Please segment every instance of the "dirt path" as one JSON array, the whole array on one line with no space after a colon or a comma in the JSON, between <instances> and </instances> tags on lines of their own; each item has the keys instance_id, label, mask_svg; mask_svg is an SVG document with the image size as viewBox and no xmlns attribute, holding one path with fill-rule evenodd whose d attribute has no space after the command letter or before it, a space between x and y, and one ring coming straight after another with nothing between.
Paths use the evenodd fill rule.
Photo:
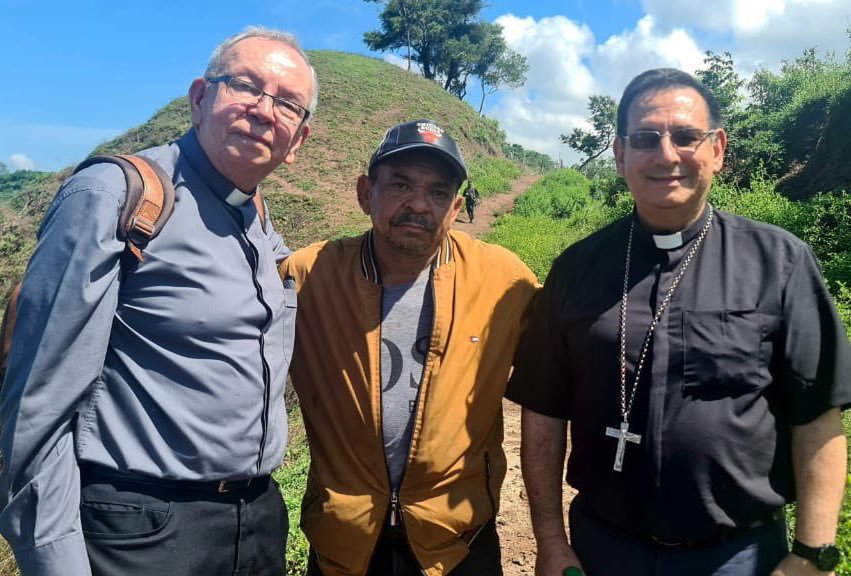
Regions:
<instances>
[{"instance_id":1,"label":"dirt path","mask_svg":"<svg viewBox=\"0 0 851 576\"><path fill-rule=\"evenodd\" d=\"M533 175L524 175L514 181L512 188L509 192L484 198L475 211L473 224L469 223L466 212L462 209L455 221L453 227L476 237L480 236L489 231L495 215L508 212L512 209L515 198L521 194L541 176Z\"/></svg>"},{"instance_id":2,"label":"dirt path","mask_svg":"<svg viewBox=\"0 0 851 576\"><path fill-rule=\"evenodd\" d=\"M503 444L506 453L508 465L507 473L501 496L501 508L497 523L501 541L504 572L505 576L528 576L534 574L536 547L532 531L527 498L523 484L520 465L520 407L506 400L503 402L505 435ZM516 180L510 192L487 198L477 207L473 224L468 223L466 213L462 212L453 226L474 236L480 236L488 231L495 216L511 210L514 199L527 189L539 177L535 175L527 175ZM565 509L575 494L569 487L565 486L565 493L564 497Z\"/></svg>"}]
</instances>

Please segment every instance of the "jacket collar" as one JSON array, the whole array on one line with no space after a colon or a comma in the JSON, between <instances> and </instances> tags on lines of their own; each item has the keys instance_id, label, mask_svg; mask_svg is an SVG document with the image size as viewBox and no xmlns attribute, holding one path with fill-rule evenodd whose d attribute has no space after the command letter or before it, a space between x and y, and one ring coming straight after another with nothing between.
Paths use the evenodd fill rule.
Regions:
<instances>
[{"instance_id":1,"label":"jacket collar","mask_svg":"<svg viewBox=\"0 0 851 576\"><path fill-rule=\"evenodd\" d=\"M361 245L361 265L363 276L369 281L379 285L382 285L382 278L377 259L375 255L374 240L373 230L369 230L363 237ZM432 273L442 266L450 263L453 259L452 245L450 239L449 234L446 234L443 241L430 265Z\"/></svg>"}]
</instances>

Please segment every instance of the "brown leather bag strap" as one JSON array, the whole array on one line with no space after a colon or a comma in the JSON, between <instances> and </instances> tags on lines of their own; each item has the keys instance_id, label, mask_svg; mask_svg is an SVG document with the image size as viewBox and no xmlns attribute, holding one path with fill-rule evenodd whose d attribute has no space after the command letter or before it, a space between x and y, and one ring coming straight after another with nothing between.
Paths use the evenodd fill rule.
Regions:
<instances>
[{"instance_id":1,"label":"brown leather bag strap","mask_svg":"<svg viewBox=\"0 0 851 576\"><path fill-rule=\"evenodd\" d=\"M150 240L157 236L170 217L174 206L174 189L171 180L162 168L155 162L145 157L133 155L98 155L88 159L75 168L75 173L89 166L99 163L114 163L123 170L126 183L126 199L120 218L117 232L120 239L125 241L128 251L139 261L144 259L143 251Z\"/></svg>"},{"instance_id":2,"label":"brown leather bag strap","mask_svg":"<svg viewBox=\"0 0 851 576\"><path fill-rule=\"evenodd\" d=\"M266 207L264 198L260 190L258 188L252 198L252 200L260 219L261 224L264 231L266 230L267 217L266 212Z\"/></svg>"},{"instance_id":3,"label":"brown leather bag strap","mask_svg":"<svg viewBox=\"0 0 851 576\"><path fill-rule=\"evenodd\" d=\"M120 217L117 233L120 239L124 240L128 252L138 261L143 261L143 250L149 241L159 233L173 212L175 193L171 180L165 172L156 162L140 156L130 155L100 155L89 158L75 168L74 173L94 164L107 162L115 164L121 168L124 174L127 188L125 204ZM5 373L6 364L12 343L12 336L17 317L17 301L21 286L20 282L14 288L0 328L0 379ZM264 205L261 197L258 206ZM262 212L265 223L265 208ZM122 267L126 264L122 258Z\"/></svg>"},{"instance_id":4,"label":"brown leather bag strap","mask_svg":"<svg viewBox=\"0 0 851 576\"><path fill-rule=\"evenodd\" d=\"M9 301L7 305L0 330L0 338L2 338L2 349L0 349L0 382L5 375L6 366L12 342L12 335L16 321L17 313L17 304L18 298L21 288L21 283L18 283L13 290Z\"/></svg>"}]
</instances>

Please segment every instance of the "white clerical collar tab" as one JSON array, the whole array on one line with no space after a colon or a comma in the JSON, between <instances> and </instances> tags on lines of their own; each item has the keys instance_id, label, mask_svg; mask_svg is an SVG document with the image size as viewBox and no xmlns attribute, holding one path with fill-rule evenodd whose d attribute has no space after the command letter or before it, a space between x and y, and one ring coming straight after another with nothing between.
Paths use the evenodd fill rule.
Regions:
<instances>
[{"instance_id":1,"label":"white clerical collar tab","mask_svg":"<svg viewBox=\"0 0 851 576\"><path fill-rule=\"evenodd\" d=\"M679 248L683 245L683 237L682 232L676 232L676 233L664 235L653 235L654 242L657 247L658 248L667 250Z\"/></svg>"},{"instance_id":2,"label":"white clerical collar tab","mask_svg":"<svg viewBox=\"0 0 851 576\"><path fill-rule=\"evenodd\" d=\"M234 189L225 199L226 203L232 206L240 206L242 205L252 198L253 194L247 194L238 189Z\"/></svg>"}]
</instances>

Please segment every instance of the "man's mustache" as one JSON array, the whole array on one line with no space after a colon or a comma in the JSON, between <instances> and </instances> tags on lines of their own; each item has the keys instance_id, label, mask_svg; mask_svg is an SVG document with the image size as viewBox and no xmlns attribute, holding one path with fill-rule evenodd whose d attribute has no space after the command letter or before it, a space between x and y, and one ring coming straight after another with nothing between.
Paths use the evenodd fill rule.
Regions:
<instances>
[{"instance_id":1,"label":"man's mustache","mask_svg":"<svg viewBox=\"0 0 851 576\"><path fill-rule=\"evenodd\" d=\"M390 223L392 226L396 226L408 224L419 226L430 232L435 231L436 227L434 223L427 217L422 215L411 213L403 213L391 219Z\"/></svg>"}]
</instances>

